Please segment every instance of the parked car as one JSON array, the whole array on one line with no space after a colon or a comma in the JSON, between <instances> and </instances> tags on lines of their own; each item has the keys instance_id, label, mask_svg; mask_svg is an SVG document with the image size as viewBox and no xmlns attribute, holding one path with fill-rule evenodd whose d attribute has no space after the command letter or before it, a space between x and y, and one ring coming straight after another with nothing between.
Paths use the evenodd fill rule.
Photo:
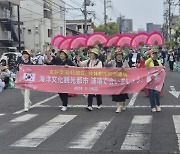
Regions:
<instances>
[{"instance_id":1,"label":"parked car","mask_svg":"<svg viewBox=\"0 0 180 154\"><path fill-rule=\"evenodd\" d=\"M8 63L8 57L15 57L16 62L18 58L18 57L22 56L22 54L18 52L10 52L6 53L3 53L3 54L0 59L0 63L3 65L7 65Z\"/></svg>"}]
</instances>

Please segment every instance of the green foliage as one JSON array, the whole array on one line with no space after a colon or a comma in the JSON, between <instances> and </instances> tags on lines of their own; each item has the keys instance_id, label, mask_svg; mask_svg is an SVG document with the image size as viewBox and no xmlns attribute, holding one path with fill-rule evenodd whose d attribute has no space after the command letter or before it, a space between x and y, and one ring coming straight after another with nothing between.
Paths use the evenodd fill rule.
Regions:
<instances>
[{"instance_id":1,"label":"green foliage","mask_svg":"<svg viewBox=\"0 0 180 154\"><path fill-rule=\"evenodd\" d=\"M118 26L116 22L108 22L107 25L107 35L110 36L118 33ZM105 27L103 23L102 25L100 25L97 27L95 27L95 32L105 32Z\"/></svg>"}]
</instances>

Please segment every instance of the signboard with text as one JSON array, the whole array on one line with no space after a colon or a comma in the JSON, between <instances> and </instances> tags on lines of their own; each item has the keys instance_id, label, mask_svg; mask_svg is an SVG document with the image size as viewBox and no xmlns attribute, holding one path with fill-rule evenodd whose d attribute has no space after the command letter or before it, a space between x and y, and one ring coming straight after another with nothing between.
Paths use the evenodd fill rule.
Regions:
<instances>
[{"instance_id":1,"label":"signboard with text","mask_svg":"<svg viewBox=\"0 0 180 154\"><path fill-rule=\"evenodd\" d=\"M18 76L16 80L16 88L23 88L46 92L63 93L86 94L108 94L106 95L125 93L133 93L141 91L143 88L147 88L156 90L161 91L164 82L165 76L165 71L163 67L143 68L131 68L127 69L115 68L86 68L72 67L56 66L52 66L22 65L19 72Z\"/></svg>"}]
</instances>

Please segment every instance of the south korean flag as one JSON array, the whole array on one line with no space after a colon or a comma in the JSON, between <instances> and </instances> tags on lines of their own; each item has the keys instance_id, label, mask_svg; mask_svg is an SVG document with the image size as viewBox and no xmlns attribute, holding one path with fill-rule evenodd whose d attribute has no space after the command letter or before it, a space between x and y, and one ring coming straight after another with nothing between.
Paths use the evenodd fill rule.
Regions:
<instances>
[{"instance_id":1,"label":"south korean flag","mask_svg":"<svg viewBox=\"0 0 180 154\"><path fill-rule=\"evenodd\" d=\"M23 78L24 81L31 81L31 82L35 81L35 74L29 73L24 73Z\"/></svg>"}]
</instances>

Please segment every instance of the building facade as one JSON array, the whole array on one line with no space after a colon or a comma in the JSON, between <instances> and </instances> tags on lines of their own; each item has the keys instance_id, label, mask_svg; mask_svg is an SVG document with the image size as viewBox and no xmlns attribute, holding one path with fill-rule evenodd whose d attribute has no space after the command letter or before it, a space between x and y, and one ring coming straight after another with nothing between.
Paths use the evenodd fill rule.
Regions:
<instances>
[{"instance_id":1,"label":"building facade","mask_svg":"<svg viewBox=\"0 0 180 154\"><path fill-rule=\"evenodd\" d=\"M69 29L79 32L80 34L84 34L85 26L85 21L83 20L66 20L66 25L68 28ZM94 32L94 24L90 18L88 21L87 19L87 34L90 34Z\"/></svg>"},{"instance_id":2,"label":"building facade","mask_svg":"<svg viewBox=\"0 0 180 154\"><path fill-rule=\"evenodd\" d=\"M65 14L65 2L62 0L32 0L27 0L25 1L21 1L20 5L21 7L21 19L23 22L23 32L24 36L25 48L31 49L32 50L36 53L37 52L45 52L49 44L51 44L52 37L58 34L66 35Z\"/></svg>"},{"instance_id":3,"label":"building facade","mask_svg":"<svg viewBox=\"0 0 180 154\"><path fill-rule=\"evenodd\" d=\"M133 20L131 19L127 19L120 17L119 16L117 20L118 28L119 33L129 33L133 32Z\"/></svg>"},{"instance_id":4,"label":"building facade","mask_svg":"<svg viewBox=\"0 0 180 154\"><path fill-rule=\"evenodd\" d=\"M23 23L19 20L18 19L18 14L20 2L20 0L0 0L0 53L9 51L6 49L9 49L13 47L19 49L17 48L21 48L23 45L23 39L22 32L20 28Z\"/></svg>"},{"instance_id":5,"label":"building facade","mask_svg":"<svg viewBox=\"0 0 180 154\"><path fill-rule=\"evenodd\" d=\"M149 23L147 23L146 27L147 25L147 32L150 33L156 30L157 31L162 32L162 26L157 24Z\"/></svg>"}]
</instances>

